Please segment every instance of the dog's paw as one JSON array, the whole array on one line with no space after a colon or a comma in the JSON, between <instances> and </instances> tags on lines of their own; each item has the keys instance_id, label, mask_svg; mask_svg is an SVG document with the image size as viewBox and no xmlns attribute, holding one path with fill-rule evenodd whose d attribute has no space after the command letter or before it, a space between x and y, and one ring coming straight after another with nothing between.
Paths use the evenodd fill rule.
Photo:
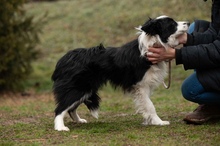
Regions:
<instances>
[{"instance_id":1,"label":"dog's paw","mask_svg":"<svg viewBox=\"0 0 220 146\"><path fill-rule=\"evenodd\" d=\"M168 121L163 121L162 120L161 125L170 125L170 122Z\"/></svg>"},{"instance_id":2,"label":"dog's paw","mask_svg":"<svg viewBox=\"0 0 220 146\"><path fill-rule=\"evenodd\" d=\"M83 119L78 119L77 123L87 123L87 120Z\"/></svg>"},{"instance_id":3,"label":"dog's paw","mask_svg":"<svg viewBox=\"0 0 220 146\"><path fill-rule=\"evenodd\" d=\"M70 129L68 127L64 126L60 127L55 127L55 130L60 131L70 131Z\"/></svg>"},{"instance_id":4,"label":"dog's paw","mask_svg":"<svg viewBox=\"0 0 220 146\"><path fill-rule=\"evenodd\" d=\"M147 116L146 115L144 122L141 124L146 125L168 125L171 123L168 121L163 121L157 116L159 115L154 114L153 116L152 114Z\"/></svg>"},{"instance_id":5,"label":"dog's paw","mask_svg":"<svg viewBox=\"0 0 220 146\"><path fill-rule=\"evenodd\" d=\"M144 125L162 125L160 126L166 125L170 125L170 122L168 121L156 121L152 122L151 120L151 122L145 121L141 124Z\"/></svg>"}]
</instances>

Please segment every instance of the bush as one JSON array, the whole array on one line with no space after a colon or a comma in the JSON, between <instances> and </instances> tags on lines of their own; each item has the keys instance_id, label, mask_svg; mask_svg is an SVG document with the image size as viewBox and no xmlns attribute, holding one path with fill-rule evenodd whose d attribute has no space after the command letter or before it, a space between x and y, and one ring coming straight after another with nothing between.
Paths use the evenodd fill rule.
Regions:
<instances>
[{"instance_id":1,"label":"bush","mask_svg":"<svg viewBox=\"0 0 220 146\"><path fill-rule=\"evenodd\" d=\"M31 1L37 2L46 1L58 1L56 0L28 0Z\"/></svg>"},{"instance_id":2,"label":"bush","mask_svg":"<svg viewBox=\"0 0 220 146\"><path fill-rule=\"evenodd\" d=\"M35 49L35 45L39 42L38 36L40 28L40 22L36 23L33 23L33 17L26 17L25 12L22 6L25 2L25 0L1 0L0 3L0 91L5 90L14 90L21 89L20 83L25 79L32 69L31 62L36 59L39 52Z\"/></svg>"}]
</instances>

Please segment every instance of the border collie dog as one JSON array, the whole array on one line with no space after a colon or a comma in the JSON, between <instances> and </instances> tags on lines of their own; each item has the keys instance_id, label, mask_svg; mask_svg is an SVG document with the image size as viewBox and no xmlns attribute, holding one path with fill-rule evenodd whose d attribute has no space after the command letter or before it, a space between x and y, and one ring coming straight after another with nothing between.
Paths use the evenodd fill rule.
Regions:
<instances>
[{"instance_id":1,"label":"border collie dog","mask_svg":"<svg viewBox=\"0 0 220 146\"><path fill-rule=\"evenodd\" d=\"M79 48L70 51L59 60L51 79L54 81L53 90L57 105L55 112L54 129L60 131L69 131L69 128L64 125L64 116L68 113L73 120L79 123L88 123L85 119L80 118L76 111L79 105L83 103L88 107L93 117L98 118L98 111L100 100L98 93L99 88L101 87L109 81L114 87L121 87L126 92L130 93L133 95L136 108L138 113L142 114L144 119L143 125L169 125L169 121L162 121L158 116L150 97L154 89L161 83L162 83L167 73L167 66L165 62L161 62L157 64L153 64L147 59L145 54L148 52L148 48L156 44L166 47L173 47L179 44L177 37L187 31L188 27L188 22L183 21L179 22L175 21L171 18L166 16L161 16L154 19L149 18L144 25L137 28L139 32L138 38L119 47L104 47L101 45L90 48Z\"/></svg>"}]
</instances>

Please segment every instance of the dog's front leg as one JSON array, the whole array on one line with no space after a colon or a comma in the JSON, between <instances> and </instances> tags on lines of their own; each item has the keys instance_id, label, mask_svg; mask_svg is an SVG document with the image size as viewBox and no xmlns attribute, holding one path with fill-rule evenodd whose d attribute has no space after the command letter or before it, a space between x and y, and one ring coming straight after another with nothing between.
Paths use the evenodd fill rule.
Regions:
<instances>
[{"instance_id":1,"label":"dog's front leg","mask_svg":"<svg viewBox=\"0 0 220 146\"><path fill-rule=\"evenodd\" d=\"M137 112L142 114L144 119L143 125L168 125L170 124L169 121L162 121L157 114L154 106L151 100L150 99L151 92L150 88L146 90L146 87L145 89L141 89L139 88L135 93L135 103L137 110Z\"/></svg>"},{"instance_id":2,"label":"dog's front leg","mask_svg":"<svg viewBox=\"0 0 220 146\"><path fill-rule=\"evenodd\" d=\"M158 115L157 116L156 110L152 102L149 97L146 97L146 104L145 102L146 106L145 104L146 111L142 111L144 112L142 114L144 118L144 122L141 124L146 125L168 125L170 124L169 121L162 121Z\"/></svg>"}]
</instances>

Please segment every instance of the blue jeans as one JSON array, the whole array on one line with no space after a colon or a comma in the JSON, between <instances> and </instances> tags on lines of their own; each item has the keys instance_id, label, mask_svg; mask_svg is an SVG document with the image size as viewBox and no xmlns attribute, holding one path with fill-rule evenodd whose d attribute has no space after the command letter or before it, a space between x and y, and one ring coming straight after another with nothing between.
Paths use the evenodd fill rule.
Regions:
<instances>
[{"instance_id":1,"label":"blue jeans","mask_svg":"<svg viewBox=\"0 0 220 146\"><path fill-rule=\"evenodd\" d=\"M205 90L199 81L196 74L196 70L194 73L184 80L184 81L181 88L183 97L188 100L199 104L220 104L220 93L218 92L209 92Z\"/></svg>"},{"instance_id":2,"label":"blue jeans","mask_svg":"<svg viewBox=\"0 0 220 146\"><path fill-rule=\"evenodd\" d=\"M196 74L196 70L194 73L184 80L184 81L181 88L182 94L185 99L199 104L219 104L220 106L220 93L218 92L210 92L205 90L199 81ZM192 33L194 31L195 23L192 23L189 28L188 33Z\"/></svg>"},{"instance_id":3,"label":"blue jeans","mask_svg":"<svg viewBox=\"0 0 220 146\"><path fill-rule=\"evenodd\" d=\"M188 29L188 33L191 34L193 33L195 26L195 22L194 22L191 24L190 25Z\"/></svg>"}]
</instances>

